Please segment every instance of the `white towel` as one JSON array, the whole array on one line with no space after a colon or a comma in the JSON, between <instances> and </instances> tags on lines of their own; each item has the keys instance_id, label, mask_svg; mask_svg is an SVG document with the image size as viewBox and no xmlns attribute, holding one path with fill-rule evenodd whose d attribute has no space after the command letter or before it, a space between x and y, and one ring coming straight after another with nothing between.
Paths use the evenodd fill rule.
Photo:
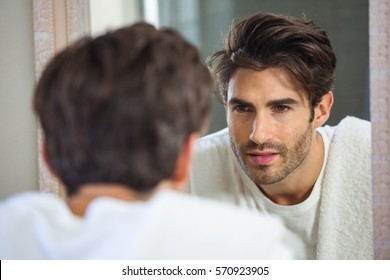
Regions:
<instances>
[{"instance_id":1,"label":"white towel","mask_svg":"<svg viewBox=\"0 0 390 280\"><path fill-rule=\"evenodd\" d=\"M373 259L374 255L373 244L373 220L372 197L371 158L371 123L352 117L348 117L341 121L334 133L330 147L328 158L328 164L325 170L319 224L319 232L317 250L317 259Z\"/></svg>"}]
</instances>

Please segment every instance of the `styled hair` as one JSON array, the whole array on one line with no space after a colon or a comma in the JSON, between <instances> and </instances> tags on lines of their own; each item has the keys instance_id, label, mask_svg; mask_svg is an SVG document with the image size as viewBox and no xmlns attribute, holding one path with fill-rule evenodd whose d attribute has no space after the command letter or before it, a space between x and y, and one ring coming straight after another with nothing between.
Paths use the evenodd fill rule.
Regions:
<instances>
[{"instance_id":1,"label":"styled hair","mask_svg":"<svg viewBox=\"0 0 390 280\"><path fill-rule=\"evenodd\" d=\"M300 86L306 93L312 109L319 103L323 95L332 90L334 83L334 74L336 63L336 58L326 32L309 20L268 13L258 13L232 25L226 40L224 49L213 54L207 61L209 67L214 75L219 88L219 93L223 101L227 101L227 91L229 80L239 67L260 71L270 68L284 68L295 78Z\"/></svg>"},{"instance_id":2,"label":"styled hair","mask_svg":"<svg viewBox=\"0 0 390 280\"><path fill-rule=\"evenodd\" d=\"M212 88L212 79L196 48L171 29L156 30L153 26L143 23L137 24L104 34L96 38L85 38L59 53L53 58L44 71L37 85L34 98L34 108L40 120L44 133L49 163L65 185L69 196L76 193L80 186L87 183L116 183L123 184L139 192L147 192L153 189L160 180L172 178L177 158L184 142L190 134L201 130L209 113Z\"/></svg>"}]
</instances>

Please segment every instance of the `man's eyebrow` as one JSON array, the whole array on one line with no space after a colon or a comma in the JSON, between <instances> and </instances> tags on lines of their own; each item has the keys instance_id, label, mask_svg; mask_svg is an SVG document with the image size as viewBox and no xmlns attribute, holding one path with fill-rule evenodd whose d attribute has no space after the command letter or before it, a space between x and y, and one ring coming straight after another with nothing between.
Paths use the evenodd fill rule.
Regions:
<instances>
[{"instance_id":1,"label":"man's eyebrow","mask_svg":"<svg viewBox=\"0 0 390 280\"><path fill-rule=\"evenodd\" d=\"M297 106L301 106L302 104L298 101L294 99L290 98L284 98L282 99L272 100L268 101L266 105L269 107L275 106L290 105ZM241 99L239 98L234 97L230 99L229 99L227 103L230 105L247 105L249 106L253 104L249 102Z\"/></svg>"},{"instance_id":2,"label":"man's eyebrow","mask_svg":"<svg viewBox=\"0 0 390 280\"><path fill-rule=\"evenodd\" d=\"M276 106L291 105L296 106L300 106L302 105L301 102L298 101L294 99L290 98L283 98L285 99L272 100L268 101L266 105L269 107Z\"/></svg>"},{"instance_id":3,"label":"man's eyebrow","mask_svg":"<svg viewBox=\"0 0 390 280\"><path fill-rule=\"evenodd\" d=\"M230 105L252 105L251 103L235 97L234 97L230 99L229 99L227 103Z\"/></svg>"}]
</instances>

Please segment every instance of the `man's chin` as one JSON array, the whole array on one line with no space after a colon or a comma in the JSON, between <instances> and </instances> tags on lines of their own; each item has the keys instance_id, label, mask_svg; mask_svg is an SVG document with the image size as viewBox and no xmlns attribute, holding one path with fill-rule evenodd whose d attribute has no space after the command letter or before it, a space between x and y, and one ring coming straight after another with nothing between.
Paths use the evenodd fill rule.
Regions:
<instances>
[{"instance_id":1,"label":"man's chin","mask_svg":"<svg viewBox=\"0 0 390 280\"><path fill-rule=\"evenodd\" d=\"M245 172L252 181L257 185L269 185L274 184L280 182L284 178L280 178L274 174L271 174L271 167L269 166L261 166L257 165L255 166L245 166L245 168L243 168Z\"/></svg>"}]
</instances>

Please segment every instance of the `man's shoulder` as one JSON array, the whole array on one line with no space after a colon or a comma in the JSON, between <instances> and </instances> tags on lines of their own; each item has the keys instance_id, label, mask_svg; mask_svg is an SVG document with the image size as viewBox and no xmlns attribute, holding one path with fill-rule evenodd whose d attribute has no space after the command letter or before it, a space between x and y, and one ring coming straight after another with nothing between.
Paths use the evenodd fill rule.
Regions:
<instances>
[{"instance_id":1,"label":"man's shoulder","mask_svg":"<svg viewBox=\"0 0 390 280\"><path fill-rule=\"evenodd\" d=\"M364 132L367 134L371 129L371 122L370 122L366 120L351 116L348 116L343 119L340 122L337 127L339 129L348 129L353 131L354 132L360 132L358 133Z\"/></svg>"},{"instance_id":2,"label":"man's shoulder","mask_svg":"<svg viewBox=\"0 0 390 280\"><path fill-rule=\"evenodd\" d=\"M21 226L26 227L30 224L33 224L36 219L56 219L55 215L66 211L66 205L64 201L55 195L50 193L43 193L38 191L36 192L25 192L14 195L0 202L0 219L2 225L7 224L8 229L14 228L16 229Z\"/></svg>"},{"instance_id":3,"label":"man's shoulder","mask_svg":"<svg viewBox=\"0 0 390 280\"><path fill-rule=\"evenodd\" d=\"M217 258L287 258L291 257L289 250L284 245L283 240L285 233L285 229L281 221L277 218L265 215L252 210L246 209L227 203L204 198L195 197L190 195L171 191L164 191L163 193L157 194L153 202L154 212L157 216L153 220L157 222L151 225L154 229L148 229L149 234L158 231L160 235L169 230L170 240L174 240L174 247L183 250L188 247L188 254L195 258L202 257ZM256 252L251 252L250 248L263 249ZM155 239L151 236L148 240L151 242ZM198 244L197 249L192 244Z\"/></svg>"},{"instance_id":4,"label":"man's shoulder","mask_svg":"<svg viewBox=\"0 0 390 280\"><path fill-rule=\"evenodd\" d=\"M367 121L352 117L346 117L337 126L332 128L333 132L329 149L327 163L324 174L322 192L320 219L320 227L324 230L319 232L319 241L317 247L319 258L325 259L334 258L338 259L351 258L357 259L364 258L369 258L372 246L372 187L371 164L371 124ZM354 234L359 235L359 238L351 239Z\"/></svg>"},{"instance_id":5,"label":"man's shoulder","mask_svg":"<svg viewBox=\"0 0 390 280\"><path fill-rule=\"evenodd\" d=\"M356 191L357 185L369 192L371 188L371 124L367 121L353 117L346 117L335 127L332 128L333 131L328 153L328 162L325 172L326 176L324 180L325 182L329 180L330 184L335 184L336 181L345 180L342 182L354 182L354 188Z\"/></svg>"},{"instance_id":6,"label":"man's shoulder","mask_svg":"<svg viewBox=\"0 0 390 280\"><path fill-rule=\"evenodd\" d=\"M236 159L231 148L228 129L227 128L199 139L195 146L190 175L189 180L190 189L191 193L206 197L212 197L220 199L225 199L229 200L238 198L232 193L237 193L237 178L241 176L240 172L237 169Z\"/></svg>"},{"instance_id":7,"label":"man's shoulder","mask_svg":"<svg viewBox=\"0 0 390 280\"><path fill-rule=\"evenodd\" d=\"M216 164L220 161L224 162L228 160L231 147L230 145L230 141L228 128L226 128L221 130L205 136L198 139L195 144L195 153L193 162L195 166L199 163L202 165L208 162Z\"/></svg>"},{"instance_id":8,"label":"man's shoulder","mask_svg":"<svg viewBox=\"0 0 390 280\"><path fill-rule=\"evenodd\" d=\"M221 147L227 147L229 144L229 133L228 128L224 128L224 129L218 131L207 135L200 138L196 141L196 145L197 149L211 149Z\"/></svg>"},{"instance_id":9,"label":"man's shoulder","mask_svg":"<svg viewBox=\"0 0 390 280\"><path fill-rule=\"evenodd\" d=\"M12 210L12 214L16 214L20 212L31 212L31 210L36 208L38 210L44 208L42 207L57 205L61 200L55 195L51 193L47 193L35 191L29 192L24 192L13 195L5 199L0 202L0 212L8 211Z\"/></svg>"},{"instance_id":10,"label":"man's shoulder","mask_svg":"<svg viewBox=\"0 0 390 280\"><path fill-rule=\"evenodd\" d=\"M0 258L21 259L29 259L44 258L45 256L42 252L41 248L43 248L41 241L48 241L45 238L50 236L47 231L47 226L50 221L62 221L64 216L59 213L65 213L70 212L65 210L66 204L59 198L53 194L36 192L27 192L14 195L0 202L0 246L2 249L0 253Z\"/></svg>"},{"instance_id":11,"label":"man's shoulder","mask_svg":"<svg viewBox=\"0 0 390 280\"><path fill-rule=\"evenodd\" d=\"M323 127L321 127L329 131L340 131L349 130L354 133L357 132L361 133L362 132L366 134L371 131L371 122L366 120L351 116L347 116L341 120L340 121L337 125L333 126L327 125Z\"/></svg>"},{"instance_id":12,"label":"man's shoulder","mask_svg":"<svg viewBox=\"0 0 390 280\"><path fill-rule=\"evenodd\" d=\"M366 146L371 144L371 122L356 117L348 116L341 120L338 124L334 126L326 125L318 129L329 138L332 144L340 142L347 142L349 141L355 145L361 145Z\"/></svg>"},{"instance_id":13,"label":"man's shoulder","mask_svg":"<svg viewBox=\"0 0 390 280\"><path fill-rule=\"evenodd\" d=\"M209 225L209 221L219 221L218 226L230 227L233 220L235 224L244 224L249 225L256 221L261 224L266 225L277 225L280 223L273 218L262 214L253 210L240 207L233 204L195 196L191 196L186 193L181 193L174 191L164 191L159 194L157 194L152 203L158 210L159 215L163 215L167 217L171 217L175 216L179 219L183 218L193 224L196 223L205 225ZM180 209L180 214L179 216L176 209ZM221 221L225 221L225 223L221 223ZM191 219L187 220L189 216Z\"/></svg>"}]
</instances>

